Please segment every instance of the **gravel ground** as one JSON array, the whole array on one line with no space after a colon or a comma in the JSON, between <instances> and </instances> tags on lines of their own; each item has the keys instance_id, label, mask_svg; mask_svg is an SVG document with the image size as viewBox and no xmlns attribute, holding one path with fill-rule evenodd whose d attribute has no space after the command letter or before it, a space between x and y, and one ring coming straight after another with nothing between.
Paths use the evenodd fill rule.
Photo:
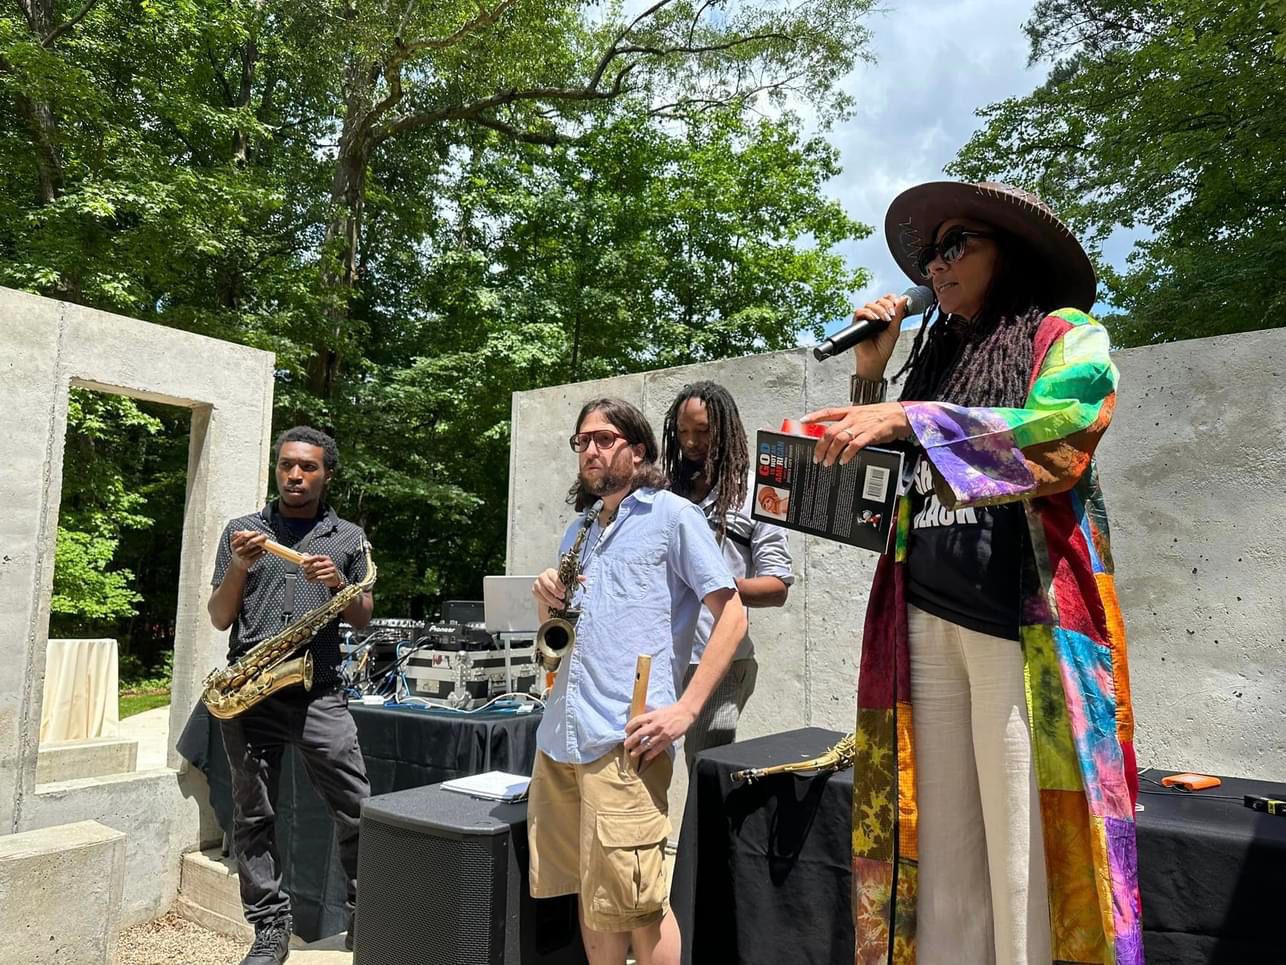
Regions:
<instances>
[{"instance_id":1,"label":"gravel ground","mask_svg":"<svg viewBox=\"0 0 1286 965\"><path fill-rule=\"evenodd\" d=\"M211 932L175 914L167 914L161 918L127 929L120 935L113 965L238 965L246 953L246 943Z\"/></svg>"}]
</instances>

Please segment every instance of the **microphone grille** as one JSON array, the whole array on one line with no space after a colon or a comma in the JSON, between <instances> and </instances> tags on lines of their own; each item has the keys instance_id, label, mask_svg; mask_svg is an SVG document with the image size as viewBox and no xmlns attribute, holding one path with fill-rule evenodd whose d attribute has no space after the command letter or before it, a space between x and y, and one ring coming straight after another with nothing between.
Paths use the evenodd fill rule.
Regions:
<instances>
[{"instance_id":1,"label":"microphone grille","mask_svg":"<svg viewBox=\"0 0 1286 965\"><path fill-rule=\"evenodd\" d=\"M908 299L906 310L906 315L919 315L924 313L935 301L934 291L929 287L922 284L908 289L903 293Z\"/></svg>"}]
</instances>

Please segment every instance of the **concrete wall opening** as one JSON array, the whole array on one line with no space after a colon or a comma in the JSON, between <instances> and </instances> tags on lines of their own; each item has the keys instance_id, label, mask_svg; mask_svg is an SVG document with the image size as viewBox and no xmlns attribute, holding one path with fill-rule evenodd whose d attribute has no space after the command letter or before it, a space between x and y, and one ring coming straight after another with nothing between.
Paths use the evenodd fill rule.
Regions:
<instances>
[{"instance_id":1,"label":"concrete wall opening","mask_svg":"<svg viewBox=\"0 0 1286 965\"><path fill-rule=\"evenodd\" d=\"M170 695L173 672L179 566L186 491L191 409L71 385L69 389L55 557L41 718L37 784L166 767Z\"/></svg>"},{"instance_id":2,"label":"concrete wall opening","mask_svg":"<svg viewBox=\"0 0 1286 965\"><path fill-rule=\"evenodd\" d=\"M153 919L174 903L183 853L219 839L202 773L183 766L170 740L162 767L74 780L38 780L39 738L63 487L76 469L63 466L73 389L127 398L188 429L176 432L183 492L175 501L178 520L157 524L157 538L179 556L173 604L173 681L168 731L176 736L187 721L207 672L225 661L227 636L214 630L205 611L218 537L225 521L261 499L266 491L273 390L273 361L271 353L0 288L0 410L7 418L6 458L0 468L0 632L9 643L10 658L0 662L0 836L91 821L125 834L121 925Z\"/></svg>"}]
</instances>

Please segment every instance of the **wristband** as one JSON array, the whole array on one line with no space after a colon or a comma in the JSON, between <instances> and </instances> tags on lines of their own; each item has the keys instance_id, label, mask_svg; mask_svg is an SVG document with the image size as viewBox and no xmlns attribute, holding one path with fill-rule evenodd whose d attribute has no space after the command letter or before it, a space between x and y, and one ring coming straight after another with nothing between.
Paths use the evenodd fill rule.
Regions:
<instances>
[{"instance_id":1,"label":"wristband","mask_svg":"<svg viewBox=\"0 0 1286 965\"><path fill-rule=\"evenodd\" d=\"M864 405L884 402L886 398L888 379L873 380L865 379L855 374L850 377L850 399L852 405Z\"/></svg>"}]
</instances>

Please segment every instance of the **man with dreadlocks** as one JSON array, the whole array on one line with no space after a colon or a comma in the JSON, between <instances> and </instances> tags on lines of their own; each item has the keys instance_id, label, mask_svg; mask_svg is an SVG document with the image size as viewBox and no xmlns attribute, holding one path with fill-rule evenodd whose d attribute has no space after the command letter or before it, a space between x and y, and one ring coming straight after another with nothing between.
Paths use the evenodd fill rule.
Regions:
<instances>
[{"instance_id":1,"label":"man with dreadlocks","mask_svg":"<svg viewBox=\"0 0 1286 965\"><path fill-rule=\"evenodd\" d=\"M746 433L735 402L726 388L714 382L703 381L685 386L672 403L664 420L663 463L673 492L699 505L722 549L743 604L748 607L782 607L794 578L785 530L753 519L748 499L749 459ZM748 631L740 643L730 668L685 736L684 749L689 772L699 751L735 741L737 721L754 689L758 671ZM715 622L712 614L703 608L695 633L691 661L684 685L696 670Z\"/></svg>"},{"instance_id":2,"label":"man with dreadlocks","mask_svg":"<svg viewBox=\"0 0 1286 965\"><path fill-rule=\"evenodd\" d=\"M1075 237L1036 196L1004 185L939 182L914 187L893 200L884 225L894 257L911 279L930 282L937 297L912 344L900 403L884 402L885 370L899 335L905 301L888 294L857 310L854 317L890 323L878 337L857 345L852 405L813 412L804 421L831 423L816 445L815 462L846 463L864 446L908 439L917 454L909 489L898 502L895 549L879 561L867 608L859 680L853 811L853 903L858 963L1143 963L1134 820L1137 785L1124 631L1114 588L1106 514L1092 456L1113 412L1117 379L1106 331L1088 315L1097 291L1092 264Z\"/></svg>"}]
</instances>

